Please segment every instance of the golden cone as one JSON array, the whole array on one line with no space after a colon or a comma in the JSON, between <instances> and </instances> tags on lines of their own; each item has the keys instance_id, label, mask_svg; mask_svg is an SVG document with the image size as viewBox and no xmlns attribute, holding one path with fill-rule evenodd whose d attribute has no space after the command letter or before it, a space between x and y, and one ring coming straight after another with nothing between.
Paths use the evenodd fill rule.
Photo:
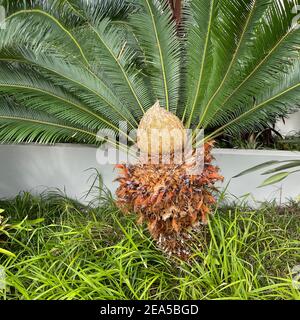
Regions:
<instances>
[{"instance_id":1,"label":"golden cone","mask_svg":"<svg viewBox=\"0 0 300 320\"><path fill-rule=\"evenodd\" d=\"M183 124L178 117L160 106L159 101L157 101L144 115L139 124L137 135L137 144L141 152L151 155L156 154L171 154L182 149L186 140L186 133Z\"/></svg>"}]
</instances>

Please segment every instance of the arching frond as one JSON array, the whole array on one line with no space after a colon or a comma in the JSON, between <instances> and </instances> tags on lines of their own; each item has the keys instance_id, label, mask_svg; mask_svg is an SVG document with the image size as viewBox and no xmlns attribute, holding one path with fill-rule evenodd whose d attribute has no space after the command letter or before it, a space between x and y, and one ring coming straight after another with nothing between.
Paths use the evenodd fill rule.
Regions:
<instances>
[{"instance_id":1,"label":"arching frond","mask_svg":"<svg viewBox=\"0 0 300 320\"><path fill-rule=\"evenodd\" d=\"M54 86L49 82L40 78L36 78L36 75L29 69L24 67L20 70L17 71L13 65L2 64L0 66L1 70L0 79L0 93L13 95L16 100L25 108L29 108L43 111L56 116L61 119L69 121L79 125L83 125L94 130L100 129L101 126L106 126L118 131L118 123L114 124L113 119L106 119L98 113L74 98L73 96L65 92L59 87Z\"/></svg>"},{"instance_id":2,"label":"arching frond","mask_svg":"<svg viewBox=\"0 0 300 320\"><path fill-rule=\"evenodd\" d=\"M108 77L112 85L118 93L118 96L128 102L127 108L133 112L138 119L144 114L146 108L151 107L151 101L149 100L147 87L146 87L140 72L133 63L135 56L135 52L127 44L126 38L121 34L119 30L110 24L108 20L103 20L93 25L89 25L88 28L82 28L79 33L80 41L85 49L89 60L96 71L98 70Z\"/></svg>"},{"instance_id":3,"label":"arching frond","mask_svg":"<svg viewBox=\"0 0 300 320\"><path fill-rule=\"evenodd\" d=\"M259 128L270 119L275 118L279 115L285 114L290 110L296 111L300 106L299 99L298 99L300 92L300 61L287 68L287 72L278 79L273 80L273 85L270 85L269 88L265 88L264 92L258 97L254 105L245 107L243 104L237 105L235 112L228 113L227 123L221 126L217 129L209 136L205 139L218 136L217 135L225 131L232 133L242 130L246 132L254 128Z\"/></svg>"},{"instance_id":4,"label":"arching frond","mask_svg":"<svg viewBox=\"0 0 300 320\"><path fill-rule=\"evenodd\" d=\"M266 91L273 90L280 82L283 75L284 77L288 67L299 59L300 31L292 26L294 14L291 12L295 4L291 1L272 1L263 11L260 19L253 27L250 31L250 36L248 41L243 45L239 59L233 66L230 75L218 95L210 104L207 114L203 122L204 126L218 127L228 122L228 115L237 114L237 109L241 112L246 111L257 103L257 98ZM270 113L269 120L274 120L274 114ZM245 106L243 110L237 107L241 105ZM283 112L277 114L282 115Z\"/></svg>"},{"instance_id":5,"label":"arching frond","mask_svg":"<svg viewBox=\"0 0 300 320\"><path fill-rule=\"evenodd\" d=\"M196 0L191 2L191 16L187 31L188 32L187 39L187 65L188 63L187 76L188 99L183 116L183 121L186 121L186 126L190 127L195 112L198 108L199 102L203 97L209 81L209 76L211 72L213 64L212 55L212 42L211 38L216 17L217 4L218 0L207 1L203 0Z\"/></svg>"},{"instance_id":6,"label":"arching frond","mask_svg":"<svg viewBox=\"0 0 300 320\"><path fill-rule=\"evenodd\" d=\"M199 112L195 115L199 115L198 128L202 126L207 117L211 111L212 104L219 105L218 97L224 95L224 89L231 79L237 64L242 59L246 49L251 41L253 30L261 18L261 15L269 4L269 0L247 0L239 1L225 0L219 4L218 22L217 20L212 40L214 44L213 51L213 68L211 72L210 82L206 90L206 94L200 105Z\"/></svg>"},{"instance_id":7,"label":"arching frond","mask_svg":"<svg viewBox=\"0 0 300 320\"><path fill-rule=\"evenodd\" d=\"M11 14L21 10L38 9L42 10L52 15L65 25L74 28L85 23L85 19L83 15L83 10L88 9L93 12L98 16L102 15L102 18L109 18L115 21L126 21L128 17L133 11L134 7L125 0L68 0L19 0L15 1L7 0L2 0L0 3L6 10L7 15L11 15Z\"/></svg>"},{"instance_id":8,"label":"arching frond","mask_svg":"<svg viewBox=\"0 0 300 320\"><path fill-rule=\"evenodd\" d=\"M30 38L35 28L27 28L26 34L23 30L19 35L16 29L22 27L22 24L16 24L12 21L0 35L0 58L6 59L17 57L22 59L21 62L25 62L37 68L35 72L47 78L57 85L62 87L83 100L93 109L108 117L116 122L121 121L126 121L135 127L136 122L130 112L112 90L110 83L98 77L84 64L77 60L76 56L72 57L64 53L64 47L58 47L58 42L55 36L51 40L55 47L50 46L50 40ZM32 40L27 43L23 43L24 35L26 40ZM35 51L35 47L42 48ZM32 44L35 46L32 50Z\"/></svg>"},{"instance_id":9,"label":"arching frond","mask_svg":"<svg viewBox=\"0 0 300 320\"><path fill-rule=\"evenodd\" d=\"M141 6L140 11L131 18L131 25L135 33L139 43L144 52L150 78L154 90L155 98L160 100L162 106L171 111L176 112L179 97L180 73L180 44L176 34L176 27L175 22L171 20L172 15L167 1L139 0L137 3Z\"/></svg>"},{"instance_id":10,"label":"arching frond","mask_svg":"<svg viewBox=\"0 0 300 320\"><path fill-rule=\"evenodd\" d=\"M84 128L73 126L66 122L61 121L54 117L52 117L46 113L27 110L16 104L10 98L1 97L0 102L1 106L0 111L0 142L26 142L49 143L53 143L62 139L65 141L71 140L84 143L90 143L94 144L97 143L97 136L95 133Z\"/></svg>"},{"instance_id":11,"label":"arching frond","mask_svg":"<svg viewBox=\"0 0 300 320\"><path fill-rule=\"evenodd\" d=\"M300 0L190 0L182 2L182 22L177 30L168 0L27 0L15 2L2 0L7 12L6 29L0 31L0 93L2 97L1 139L5 141L56 141L60 139L94 144L92 137L97 130L106 128L128 136L126 129L119 130L119 121L125 122L129 129L136 129L143 114L158 98L162 106L181 117L188 128L208 128L210 132L206 139L213 138L225 131L233 133L250 130L275 121L277 117L292 111L298 107L297 97L299 90L300 29L295 24Z\"/></svg>"}]
</instances>

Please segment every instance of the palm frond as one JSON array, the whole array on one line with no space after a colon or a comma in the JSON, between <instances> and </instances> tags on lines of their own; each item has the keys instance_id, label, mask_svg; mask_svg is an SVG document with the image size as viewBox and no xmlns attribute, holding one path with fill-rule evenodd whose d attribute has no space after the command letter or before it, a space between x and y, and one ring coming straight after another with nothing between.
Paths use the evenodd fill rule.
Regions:
<instances>
[{"instance_id":1,"label":"palm frond","mask_svg":"<svg viewBox=\"0 0 300 320\"><path fill-rule=\"evenodd\" d=\"M75 131L81 142L92 143L92 137L97 130L106 128L127 135L126 129L119 131L119 121L125 122L131 130L136 128L144 112L159 98L161 105L181 117L188 128L203 128L211 130L206 139L213 138L225 131L233 134L254 129L298 108L300 57L300 29L293 25L295 15L293 7L300 4L300 0L184 0L182 8L182 22L177 30L168 0L27 0L15 2L3 0L3 4L10 15L6 20L6 29L0 31L0 92L3 96L1 140L56 141L60 139L71 141ZM46 127L41 132L44 121ZM33 132L30 136L30 124ZM54 126L55 120L59 126Z\"/></svg>"},{"instance_id":2,"label":"palm frond","mask_svg":"<svg viewBox=\"0 0 300 320\"><path fill-rule=\"evenodd\" d=\"M64 91L59 87L54 86L51 82L37 77L29 68L24 67L18 71L16 69L13 65L1 64L0 66L1 70L0 79L0 92L3 94L8 94L13 95L18 102L26 108L36 109L47 112L58 117L76 124L83 125L90 129L97 130L104 127L109 127L118 132L118 123L114 124L113 119L106 119L85 105L83 105L71 95Z\"/></svg>"},{"instance_id":3,"label":"palm frond","mask_svg":"<svg viewBox=\"0 0 300 320\"><path fill-rule=\"evenodd\" d=\"M84 8L87 8L95 13L99 17L112 19L114 21L124 21L128 20L128 16L136 9L125 0L68 0L20 0L16 1L6 0L2 0L0 3L5 9L8 16L20 10L38 9L46 12L52 15L66 26L74 28L84 24L85 20L83 13Z\"/></svg>"},{"instance_id":4,"label":"palm frond","mask_svg":"<svg viewBox=\"0 0 300 320\"><path fill-rule=\"evenodd\" d=\"M127 0L95 0L91 1L87 0L65 0L65 2L68 2L69 6L72 6L76 11L81 13L82 16L92 18L89 22L94 22L102 20L107 18L115 22L128 22L131 14L133 14L136 10L136 5Z\"/></svg>"},{"instance_id":5,"label":"palm frond","mask_svg":"<svg viewBox=\"0 0 300 320\"><path fill-rule=\"evenodd\" d=\"M235 69L239 62L247 52L245 50L251 41L253 30L261 18L261 16L269 3L269 0L248 0L240 1L224 0L219 6L218 18L212 39L213 43L213 68L211 72L211 77L207 88L205 97L200 105L199 112L195 115L199 116L197 127L201 127L211 111L211 105L218 105L220 100L220 96L224 96L226 87L230 81Z\"/></svg>"},{"instance_id":6,"label":"palm frond","mask_svg":"<svg viewBox=\"0 0 300 320\"><path fill-rule=\"evenodd\" d=\"M251 31L249 40L244 44L238 61L232 68L231 75L224 84L222 89L218 96L211 103L203 123L204 127L210 126L218 128L229 121L228 115L241 113L245 112L255 104L257 104L257 98L266 91L274 89L287 71L290 65L299 59L299 30L293 28L292 24L293 18L292 9L295 4L291 1L272 1L263 12L260 20L256 23ZM270 114L269 120L274 121L274 113ZM281 114L277 112L278 116L287 111L287 108L283 108ZM244 108L238 108L243 104ZM241 129L246 128L242 125Z\"/></svg>"},{"instance_id":7,"label":"palm frond","mask_svg":"<svg viewBox=\"0 0 300 320\"><path fill-rule=\"evenodd\" d=\"M208 85L209 81L209 76L213 67L212 52L212 42L211 38L215 21L217 16L216 13L218 0L207 1L203 0L195 0L191 2L191 7L190 9L191 15L189 24L187 28L188 35L187 42L187 62L188 66L187 75L188 100L184 111L182 120L186 122L186 127L190 127L192 121L194 116L194 112L196 111Z\"/></svg>"},{"instance_id":8,"label":"palm frond","mask_svg":"<svg viewBox=\"0 0 300 320\"><path fill-rule=\"evenodd\" d=\"M12 21L0 35L0 59L8 60L10 58L21 58L20 62L25 62L36 68L35 71L54 83L75 95L89 105L95 110L117 122L122 120L129 122L134 128L136 122L128 109L124 105L111 89L110 84L105 82L91 71L85 64L77 60L77 55L71 57L69 53L65 54L63 45L57 39L55 35L51 39L47 39L31 36L35 34L35 27L26 28L26 31L18 32L19 28L21 29L24 24ZM74 51L68 48L70 52Z\"/></svg>"},{"instance_id":9,"label":"palm frond","mask_svg":"<svg viewBox=\"0 0 300 320\"><path fill-rule=\"evenodd\" d=\"M112 85L118 93L118 96L124 101L128 102L127 108L131 109L136 118L140 118L144 113L145 109L151 106L151 101L149 100L147 87L146 87L140 72L132 62L135 58L135 52L127 44L126 38L122 35L118 29L111 25L109 20L103 20L93 25L89 24L89 28L82 28L78 33L79 40L85 49L90 62L96 72L100 71L105 78L106 75ZM87 29L90 28L92 32Z\"/></svg>"},{"instance_id":10,"label":"palm frond","mask_svg":"<svg viewBox=\"0 0 300 320\"><path fill-rule=\"evenodd\" d=\"M138 3L141 7L138 13L134 15L131 20L131 25L145 56L146 63L148 67L149 76L155 93L155 99L159 99L162 106L171 111L176 112L179 96L180 74L180 43L176 33L176 27L175 22L171 20L172 14L168 2L164 0L163 1L139 0Z\"/></svg>"},{"instance_id":11,"label":"palm frond","mask_svg":"<svg viewBox=\"0 0 300 320\"><path fill-rule=\"evenodd\" d=\"M268 87L264 91L257 99L254 105L246 105L242 104L238 105L232 113L228 113L227 123L217 129L205 139L218 136L221 132L227 131L233 134L242 129L245 133L246 132L255 128L261 128L264 123L268 122L269 119L276 119L280 115L286 114L290 110L296 111L300 106L299 99L298 99L300 91L300 61L298 60L279 78L273 80L273 84Z\"/></svg>"},{"instance_id":12,"label":"palm frond","mask_svg":"<svg viewBox=\"0 0 300 320\"><path fill-rule=\"evenodd\" d=\"M28 30L26 29L32 30L34 27L34 36L40 41L44 41L45 44L47 40L55 35L58 44L71 45L77 50L77 57L83 60L87 65L89 64L85 56L82 48L70 30L64 26L61 22L52 15L45 11L38 9L29 9L27 10L21 10L14 13L9 16L6 20L12 20L19 21L23 25L22 28L16 28L15 33L19 32L23 33L28 36ZM45 26L41 29L41 23ZM28 41L30 39L26 38L24 40ZM48 34L49 29L52 32ZM38 26L40 28L35 28ZM25 19L22 17L25 16ZM33 39L33 36L30 38Z\"/></svg>"},{"instance_id":13,"label":"palm frond","mask_svg":"<svg viewBox=\"0 0 300 320\"><path fill-rule=\"evenodd\" d=\"M71 140L84 143L90 143L94 144L97 143L97 134L82 127L76 127L66 122L61 121L54 117L52 117L47 113L27 110L18 105L8 98L1 97L0 102L1 106L0 111L0 142L18 142L53 143L62 139L65 141Z\"/></svg>"}]
</instances>

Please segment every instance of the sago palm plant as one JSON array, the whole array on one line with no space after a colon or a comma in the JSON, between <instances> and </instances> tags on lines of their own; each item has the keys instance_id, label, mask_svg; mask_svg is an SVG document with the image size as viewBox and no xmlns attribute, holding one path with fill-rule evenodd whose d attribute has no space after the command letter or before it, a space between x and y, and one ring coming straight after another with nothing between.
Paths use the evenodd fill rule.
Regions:
<instances>
[{"instance_id":1,"label":"sago palm plant","mask_svg":"<svg viewBox=\"0 0 300 320\"><path fill-rule=\"evenodd\" d=\"M150 0L33 0L29 1L2 1L8 17L2 23L0 33L0 139L4 142L22 142L53 143L57 141L66 141L94 144L101 144L106 138L100 139L97 135L100 129L110 129L118 136L127 136L130 145L137 141L127 134L129 130L138 128L139 124L144 129L192 129L194 140L198 129L205 129L204 148L204 171L189 176L185 171L196 158L193 153L189 162L163 164L159 161L155 164L138 162L134 165L121 164L120 186L117 192L119 206L123 209L138 213L140 221L146 221L152 235L165 250L183 257L188 256L187 243L189 238L188 229L198 227L200 221L205 222L209 207L215 201L211 194L215 182L221 179L216 167L212 166L210 153L213 139L225 132L232 134L257 129L299 106L300 80L299 63L300 33L298 22L299 1L285 0L188 0L184 1ZM119 139L114 143L124 150L128 147ZM159 160L164 147L157 141ZM137 145L142 148L145 142L141 138ZM128 125L119 127L121 121ZM175 150L175 142L171 150Z\"/></svg>"}]
</instances>

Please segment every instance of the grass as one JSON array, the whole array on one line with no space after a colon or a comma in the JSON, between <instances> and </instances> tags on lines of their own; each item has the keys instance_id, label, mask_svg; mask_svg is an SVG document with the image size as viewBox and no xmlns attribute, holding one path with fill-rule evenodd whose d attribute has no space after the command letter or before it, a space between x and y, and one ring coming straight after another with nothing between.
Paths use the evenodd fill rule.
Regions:
<instances>
[{"instance_id":1,"label":"grass","mask_svg":"<svg viewBox=\"0 0 300 320\"><path fill-rule=\"evenodd\" d=\"M157 250L143 226L136 226L134 216L123 216L114 205L110 194L101 196L101 205L96 207L86 206L55 193L35 197L26 192L9 201L0 201L0 208L5 210L1 215L9 219L6 223L2 221L0 232L0 247L13 253L0 255L0 264L6 269L6 290L0 290L0 299L202 299L300 299L300 290L294 286L291 271L293 267L300 264L300 205L295 203L279 208L272 204L263 205L259 210L252 210L245 206L225 207L216 208L208 227L204 227L202 232L195 237L195 242L202 244L202 250L195 251L189 263L170 259Z\"/></svg>"}]
</instances>

